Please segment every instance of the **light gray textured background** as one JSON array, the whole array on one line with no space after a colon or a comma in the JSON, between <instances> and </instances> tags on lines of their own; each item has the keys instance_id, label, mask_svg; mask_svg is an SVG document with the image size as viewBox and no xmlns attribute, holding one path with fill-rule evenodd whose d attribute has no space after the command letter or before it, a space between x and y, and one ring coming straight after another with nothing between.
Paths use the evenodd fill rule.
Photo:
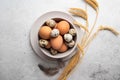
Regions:
<instances>
[{"instance_id":1,"label":"light gray textured background","mask_svg":"<svg viewBox=\"0 0 120 80\"><path fill-rule=\"evenodd\" d=\"M81 0L0 0L0 80L57 80L57 78L60 74L60 73L52 77L46 76L42 71L41 72L37 66L38 63L42 63L40 58L35 54L34 53L29 43L29 33L31 26L38 17L44 13L50 11L56 10L63 11L67 12L68 8L73 7L78 7L85 8L85 3ZM120 37L117 37L107 31L102 31L104 32L100 32L96 39L93 41L89 47L81 64L78 64L78 65L69 77L68 80L120 80ZM120 31L120 0L98 0L100 7L99 20L98 18L97 26L102 24L104 25L108 25L115 26L113 27L119 31ZM90 6L88 9L90 25L91 26L95 17L95 13L93 9ZM81 22L83 22L83 20L77 18L75 18ZM48 63L44 63L42 64L46 64Z\"/></svg>"}]
</instances>

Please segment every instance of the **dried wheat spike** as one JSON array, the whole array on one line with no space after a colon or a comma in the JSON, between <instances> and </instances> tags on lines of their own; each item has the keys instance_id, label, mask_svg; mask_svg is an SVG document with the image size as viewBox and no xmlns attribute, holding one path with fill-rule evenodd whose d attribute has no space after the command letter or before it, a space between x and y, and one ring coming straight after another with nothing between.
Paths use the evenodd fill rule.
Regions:
<instances>
[{"instance_id":1,"label":"dried wheat spike","mask_svg":"<svg viewBox=\"0 0 120 80\"><path fill-rule=\"evenodd\" d=\"M97 1L95 0L85 0L92 8L93 6L93 10L94 8L97 12L99 7L99 6Z\"/></svg>"},{"instance_id":2,"label":"dried wheat spike","mask_svg":"<svg viewBox=\"0 0 120 80\"><path fill-rule=\"evenodd\" d=\"M84 26L80 23L76 21L75 21L72 23L80 27L81 28L82 28L87 32L89 32L88 28L85 26Z\"/></svg>"},{"instance_id":3,"label":"dried wheat spike","mask_svg":"<svg viewBox=\"0 0 120 80\"><path fill-rule=\"evenodd\" d=\"M70 8L69 11L71 13L74 15L81 17L86 20L87 20L87 15L86 11L80 8Z\"/></svg>"},{"instance_id":4,"label":"dried wheat spike","mask_svg":"<svg viewBox=\"0 0 120 80\"><path fill-rule=\"evenodd\" d=\"M117 35L115 36L119 35L119 32L114 29L114 28L107 26L100 26L98 29L90 38L85 44L84 47L88 46L93 39L97 36L99 32L103 30L107 30L111 32L115 35Z\"/></svg>"},{"instance_id":5,"label":"dried wheat spike","mask_svg":"<svg viewBox=\"0 0 120 80\"><path fill-rule=\"evenodd\" d=\"M118 35L119 35L119 32L114 29L114 28L107 26L100 26L99 28L100 32L102 30L107 30L112 32L113 34Z\"/></svg>"},{"instance_id":6,"label":"dried wheat spike","mask_svg":"<svg viewBox=\"0 0 120 80\"><path fill-rule=\"evenodd\" d=\"M98 8L99 6L99 5L97 1L95 0L91 0Z\"/></svg>"}]
</instances>

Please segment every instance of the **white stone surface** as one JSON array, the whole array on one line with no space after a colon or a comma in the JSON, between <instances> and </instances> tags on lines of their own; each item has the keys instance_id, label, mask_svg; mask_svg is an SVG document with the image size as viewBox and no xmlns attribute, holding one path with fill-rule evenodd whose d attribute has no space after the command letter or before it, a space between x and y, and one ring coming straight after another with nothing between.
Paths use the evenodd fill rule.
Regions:
<instances>
[{"instance_id":1,"label":"white stone surface","mask_svg":"<svg viewBox=\"0 0 120 80\"><path fill-rule=\"evenodd\" d=\"M47 63L43 63L39 57L35 54L34 53L30 45L29 38L29 34L31 26L37 18L43 14L44 13L49 11L53 11L57 10L67 12L68 8L73 7L78 7L85 8L85 3L81 0L0 0L0 80L57 80L57 78L60 74L60 73L56 75L51 77L46 75L37 67L38 63L41 63L47 65ZM68 80L120 80L120 37L117 37L107 31L102 31L104 32L100 32L96 39L92 42L87 51L84 58L81 63L78 64L78 65L69 77ZM113 27L119 31L120 31L120 0L98 0L100 7L99 17L96 28L99 25L108 25L115 26ZM88 9L90 26L91 26L95 17L95 13L93 9L90 6ZM81 19L75 18L81 22L85 22Z\"/></svg>"}]
</instances>

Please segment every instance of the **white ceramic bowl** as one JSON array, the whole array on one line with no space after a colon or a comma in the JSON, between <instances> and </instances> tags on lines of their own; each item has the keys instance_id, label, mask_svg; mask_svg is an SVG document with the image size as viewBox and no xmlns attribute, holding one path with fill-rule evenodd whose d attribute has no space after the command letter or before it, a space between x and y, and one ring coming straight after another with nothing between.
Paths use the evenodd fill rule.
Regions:
<instances>
[{"instance_id":1,"label":"white ceramic bowl","mask_svg":"<svg viewBox=\"0 0 120 80\"><path fill-rule=\"evenodd\" d=\"M48 58L55 59L59 59L66 58L66 57L71 55L71 58L73 56L76 51L77 46L76 48L78 41L78 35L76 35L75 44L75 46L67 51L66 52L55 55L51 55L49 51L47 49L43 48L40 47L38 42L39 40L38 33L40 28L45 22L46 21L49 19L55 19L53 18L63 19L69 22L74 29L76 30L77 34L78 34L77 30L74 24L73 23L74 19L71 17L73 16L71 16L66 13L58 11L51 11L53 12L49 12L44 14L36 20L32 26L30 34L30 39L33 50L40 56L40 54L41 54L47 57ZM42 54L41 52L42 50Z\"/></svg>"}]
</instances>

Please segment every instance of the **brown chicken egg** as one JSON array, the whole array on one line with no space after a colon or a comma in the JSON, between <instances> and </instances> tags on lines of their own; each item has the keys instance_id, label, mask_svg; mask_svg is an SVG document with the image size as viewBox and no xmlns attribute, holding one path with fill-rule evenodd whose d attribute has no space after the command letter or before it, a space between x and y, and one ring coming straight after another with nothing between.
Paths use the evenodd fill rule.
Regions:
<instances>
[{"instance_id":1,"label":"brown chicken egg","mask_svg":"<svg viewBox=\"0 0 120 80\"><path fill-rule=\"evenodd\" d=\"M70 27L69 23L66 21L60 21L57 25L57 29L59 30L61 35L63 35L67 33L69 31Z\"/></svg>"},{"instance_id":2,"label":"brown chicken egg","mask_svg":"<svg viewBox=\"0 0 120 80\"><path fill-rule=\"evenodd\" d=\"M50 49L51 47L51 45L49 41L47 45L45 48Z\"/></svg>"},{"instance_id":3,"label":"brown chicken egg","mask_svg":"<svg viewBox=\"0 0 120 80\"><path fill-rule=\"evenodd\" d=\"M39 31L39 36L43 39L50 39L50 34L52 30L49 26L42 26Z\"/></svg>"},{"instance_id":4,"label":"brown chicken egg","mask_svg":"<svg viewBox=\"0 0 120 80\"><path fill-rule=\"evenodd\" d=\"M54 28L57 28L57 24L58 26L57 22Z\"/></svg>"},{"instance_id":5,"label":"brown chicken egg","mask_svg":"<svg viewBox=\"0 0 120 80\"><path fill-rule=\"evenodd\" d=\"M68 50L68 48L66 44L65 46L64 42L61 47L58 51L60 52L64 52Z\"/></svg>"},{"instance_id":6,"label":"brown chicken egg","mask_svg":"<svg viewBox=\"0 0 120 80\"><path fill-rule=\"evenodd\" d=\"M57 50L60 49L63 43L63 39L61 35L57 36L59 37L51 38L50 41L51 45L53 49Z\"/></svg>"}]
</instances>

